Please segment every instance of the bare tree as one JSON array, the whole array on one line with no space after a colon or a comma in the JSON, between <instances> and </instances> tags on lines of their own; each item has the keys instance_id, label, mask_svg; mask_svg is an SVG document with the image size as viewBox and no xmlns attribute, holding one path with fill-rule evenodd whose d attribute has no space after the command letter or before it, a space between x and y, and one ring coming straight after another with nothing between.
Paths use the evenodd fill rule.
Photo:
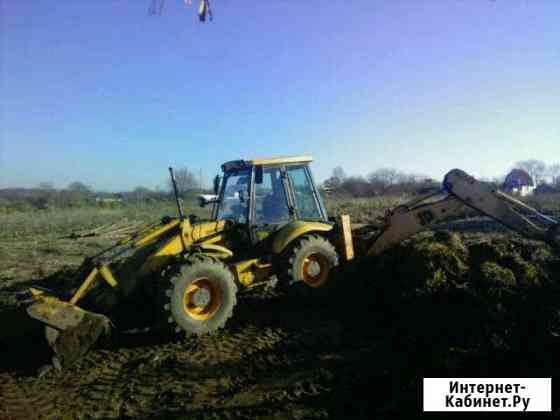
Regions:
<instances>
[{"instance_id":1,"label":"bare tree","mask_svg":"<svg viewBox=\"0 0 560 420\"><path fill-rule=\"evenodd\" d=\"M388 188L398 183L405 181L406 176L402 173L396 169L392 168L381 168L369 174L367 178L372 187L376 189L380 189L382 194L386 192Z\"/></svg>"},{"instance_id":2,"label":"bare tree","mask_svg":"<svg viewBox=\"0 0 560 420\"><path fill-rule=\"evenodd\" d=\"M346 178L346 174L343 168L338 166L333 169L331 177L326 180L323 185L327 190L335 190L339 188L342 184Z\"/></svg>"},{"instance_id":3,"label":"bare tree","mask_svg":"<svg viewBox=\"0 0 560 420\"><path fill-rule=\"evenodd\" d=\"M183 194L188 191L197 188L198 184L198 181L195 174L185 167L175 170L175 177L177 185L178 193ZM168 180L168 186L170 191L173 191L173 186L171 180Z\"/></svg>"},{"instance_id":4,"label":"bare tree","mask_svg":"<svg viewBox=\"0 0 560 420\"><path fill-rule=\"evenodd\" d=\"M403 174L394 168L381 168L373 172L368 175L368 179L371 180L383 183L384 185L389 186L395 184L403 179Z\"/></svg>"},{"instance_id":5,"label":"bare tree","mask_svg":"<svg viewBox=\"0 0 560 420\"><path fill-rule=\"evenodd\" d=\"M367 196L372 194L371 187L367 180L362 177L357 177L353 176L345 179L339 188L348 194L349 194L355 197L362 197Z\"/></svg>"},{"instance_id":6,"label":"bare tree","mask_svg":"<svg viewBox=\"0 0 560 420\"><path fill-rule=\"evenodd\" d=\"M78 181L73 181L75 182L70 183L67 188L69 191L85 193L88 193L92 192L92 188L89 186L83 183Z\"/></svg>"},{"instance_id":7,"label":"bare tree","mask_svg":"<svg viewBox=\"0 0 560 420\"><path fill-rule=\"evenodd\" d=\"M52 183L48 182L42 182L38 184L38 189L45 191L54 191L55 188L54 187Z\"/></svg>"},{"instance_id":8,"label":"bare tree","mask_svg":"<svg viewBox=\"0 0 560 420\"><path fill-rule=\"evenodd\" d=\"M137 186L132 192L136 194L145 195L150 193L152 191L148 188L143 186Z\"/></svg>"},{"instance_id":9,"label":"bare tree","mask_svg":"<svg viewBox=\"0 0 560 420\"><path fill-rule=\"evenodd\" d=\"M545 174L546 170L546 164L542 161L534 159L520 161L515 164L516 168L525 170L532 178L536 185L537 185L541 182L542 178Z\"/></svg>"},{"instance_id":10,"label":"bare tree","mask_svg":"<svg viewBox=\"0 0 560 420\"><path fill-rule=\"evenodd\" d=\"M552 184L556 186L560 185L560 164L556 163L551 165L547 167L547 173L552 179Z\"/></svg>"},{"instance_id":11,"label":"bare tree","mask_svg":"<svg viewBox=\"0 0 560 420\"><path fill-rule=\"evenodd\" d=\"M146 200L150 195L152 192L149 188L142 186L137 186L131 193L131 198L138 202L142 202Z\"/></svg>"},{"instance_id":12,"label":"bare tree","mask_svg":"<svg viewBox=\"0 0 560 420\"><path fill-rule=\"evenodd\" d=\"M346 178L346 174L343 168L339 166L338 166L334 168L332 172L332 178L336 178L337 179L341 182Z\"/></svg>"}]
</instances>

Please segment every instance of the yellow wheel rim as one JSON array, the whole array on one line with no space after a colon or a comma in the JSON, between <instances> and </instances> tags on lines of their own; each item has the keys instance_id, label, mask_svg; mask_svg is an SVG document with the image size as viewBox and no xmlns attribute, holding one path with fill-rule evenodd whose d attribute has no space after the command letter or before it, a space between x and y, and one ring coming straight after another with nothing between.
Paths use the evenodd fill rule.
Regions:
<instances>
[{"instance_id":1,"label":"yellow wheel rim","mask_svg":"<svg viewBox=\"0 0 560 420\"><path fill-rule=\"evenodd\" d=\"M319 287L327 280L329 271L329 264L327 259L324 255L317 253L313 253L306 257L303 262L301 276L302 280L311 287Z\"/></svg>"},{"instance_id":2,"label":"yellow wheel rim","mask_svg":"<svg viewBox=\"0 0 560 420\"><path fill-rule=\"evenodd\" d=\"M183 300L183 308L185 313L192 318L199 320L209 320L217 311L221 304L221 293L218 287L211 282L208 278L199 278L189 284L184 293Z\"/></svg>"}]
</instances>

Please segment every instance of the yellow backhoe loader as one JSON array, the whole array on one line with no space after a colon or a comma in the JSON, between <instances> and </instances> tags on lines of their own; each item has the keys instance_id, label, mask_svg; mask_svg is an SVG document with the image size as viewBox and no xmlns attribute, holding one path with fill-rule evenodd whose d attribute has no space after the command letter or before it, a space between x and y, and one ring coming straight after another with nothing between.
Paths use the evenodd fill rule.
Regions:
<instances>
[{"instance_id":1,"label":"yellow backhoe loader","mask_svg":"<svg viewBox=\"0 0 560 420\"><path fill-rule=\"evenodd\" d=\"M69 290L55 292L38 288L31 288L17 295L21 305L33 321L44 325L46 339L53 351L53 364L58 368L69 365L81 356L103 336L129 327L128 322L138 323L167 324L178 332L194 335L210 333L224 326L233 313L237 291L260 284L275 276L282 287L303 286L311 291L324 285L329 279L329 271L338 264L350 264L355 254L375 256L418 232L464 212L465 207L473 208L527 237L547 242L557 247L560 243L559 223L490 185L476 180L461 170L452 170L445 176L442 191L424 196L390 211L380 224L352 231L348 215L330 219L310 171L310 156L286 158L226 161L222 166L223 177L215 177L214 195L201 197L201 205L213 205L211 220L199 220L192 216L185 216L177 191L174 175L170 167L179 216L174 218L166 217L85 261L77 272L77 284Z\"/></svg>"}]
</instances>

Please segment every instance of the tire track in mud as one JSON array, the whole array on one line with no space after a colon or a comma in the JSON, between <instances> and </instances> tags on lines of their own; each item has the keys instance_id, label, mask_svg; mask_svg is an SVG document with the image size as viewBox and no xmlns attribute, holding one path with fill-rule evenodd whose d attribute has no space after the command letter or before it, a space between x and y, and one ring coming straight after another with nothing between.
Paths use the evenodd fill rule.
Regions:
<instances>
[{"instance_id":1,"label":"tire track in mud","mask_svg":"<svg viewBox=\"0 0 560 420\"><path fill-rule=\"evenodd\" d=\"M49 385L31 380L21 381L13 377L6 375L2 375L0 386L0 418L4 420L29 419L54 419L58 418L55 412L55 405Z\"/></svg>"},{"instance_id":2,"label":"tire track in mud","mask_svg":"<svg viewBox=\"0 0 560 420\"><path fill-rule=\"evenodd\" d=\"M311 307L303 314L294 308L286 313L287 298L266 294L242 297L239 314L227 328L209 336L176 342L162 342L151 345L141 341L138 345L125 345L119 349L92 351L74 366L60 373L52 372L41 378L27 377L9 377L1 372L3 406L15 418L71 418L172 417L180 413L191 418L214 418L217 412L220 418L244 418L265 415L285 409L284 405L319 396L328 390L329 375L316 367L317 348L326 353L339 345L340 327L328 321L317 324ZM31 411L37 417L29 417Z\"/></svg>"},{"instance_id":3,"label":"tire track in mud","mask_svg":"<svg viewBox=\"0 0 560 420\"><path fill-rule=\"evenodd\" d=\"M396 268L402 267L402 255L423 256L415 251L404 247L402 252L387 256L375 270L369 265L351 267L339 274L353 289L335 288L325 300L319 296L299 299L269 290L241 294L233 317L224 329L213 335L176 342L149 334L124 338L117 349L93 351L68 370L38 378L6 370L10 364L0 365L0 419L67 418L187 418L191 419L230 418L370 418L378 414L385 416L406 410L413 415L416 409L416 387L418 379L433 373L460 376L466 372L489 373L483 368L477 371L479 363L496 354L496 360L504 357L504 346L489 344L484 330L464 344L462 332L478 328L477 317L465 320L463 326L448 336L448 318L471 307L465 315L493 308L479 304L461 288L454 292L403 294L396 293L397 287L384 287L381 282L361 285L375 273L401 288L409 272L400 273ZM547 269L547 278L558 278L560 264L557 259L544 265L523 242L521 250L508 251L505 246L518 243L509 240L499 247L505 255L525 250L524 258ZM471 257L476 255L470 246ZM422 268L417 260L410 260ZM451 353L450 348L461 349ZM516 361L511 352L508 357Z\"/></svg>"}]
</instances>

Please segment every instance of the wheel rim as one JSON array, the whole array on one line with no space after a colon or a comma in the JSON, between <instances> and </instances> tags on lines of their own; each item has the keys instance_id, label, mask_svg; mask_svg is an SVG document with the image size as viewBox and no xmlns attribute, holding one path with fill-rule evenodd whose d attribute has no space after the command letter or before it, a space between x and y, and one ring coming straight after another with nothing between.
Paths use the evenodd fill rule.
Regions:
<instances>
[{"instance_id":1,"label":"wheel rim","mask_svg":"<svg viewBox=\"0 0 560 420\"><path fill-rule=\"evenodd\" d=\"M221 293L218 287L213 284L208 278L199 278L190 283L184 292L183 301L183 308L185 313L192 318L199 320L206 320L211 318L217 311L221 304Z\"/></svg>"},{"instance_id":2,"label":"wheel rim","mask_svg":"<svg viewBox=\"0 0 560 420\"><path fill-rule=\"evenodd\" d=\"M327 280L329 268L329 264L327 258L323 255L318 253L314 253L307 256L303 261L301 277L304 282L309 285L313 287L318 287L324 283Z\"/></svg>"}]
</instances>

